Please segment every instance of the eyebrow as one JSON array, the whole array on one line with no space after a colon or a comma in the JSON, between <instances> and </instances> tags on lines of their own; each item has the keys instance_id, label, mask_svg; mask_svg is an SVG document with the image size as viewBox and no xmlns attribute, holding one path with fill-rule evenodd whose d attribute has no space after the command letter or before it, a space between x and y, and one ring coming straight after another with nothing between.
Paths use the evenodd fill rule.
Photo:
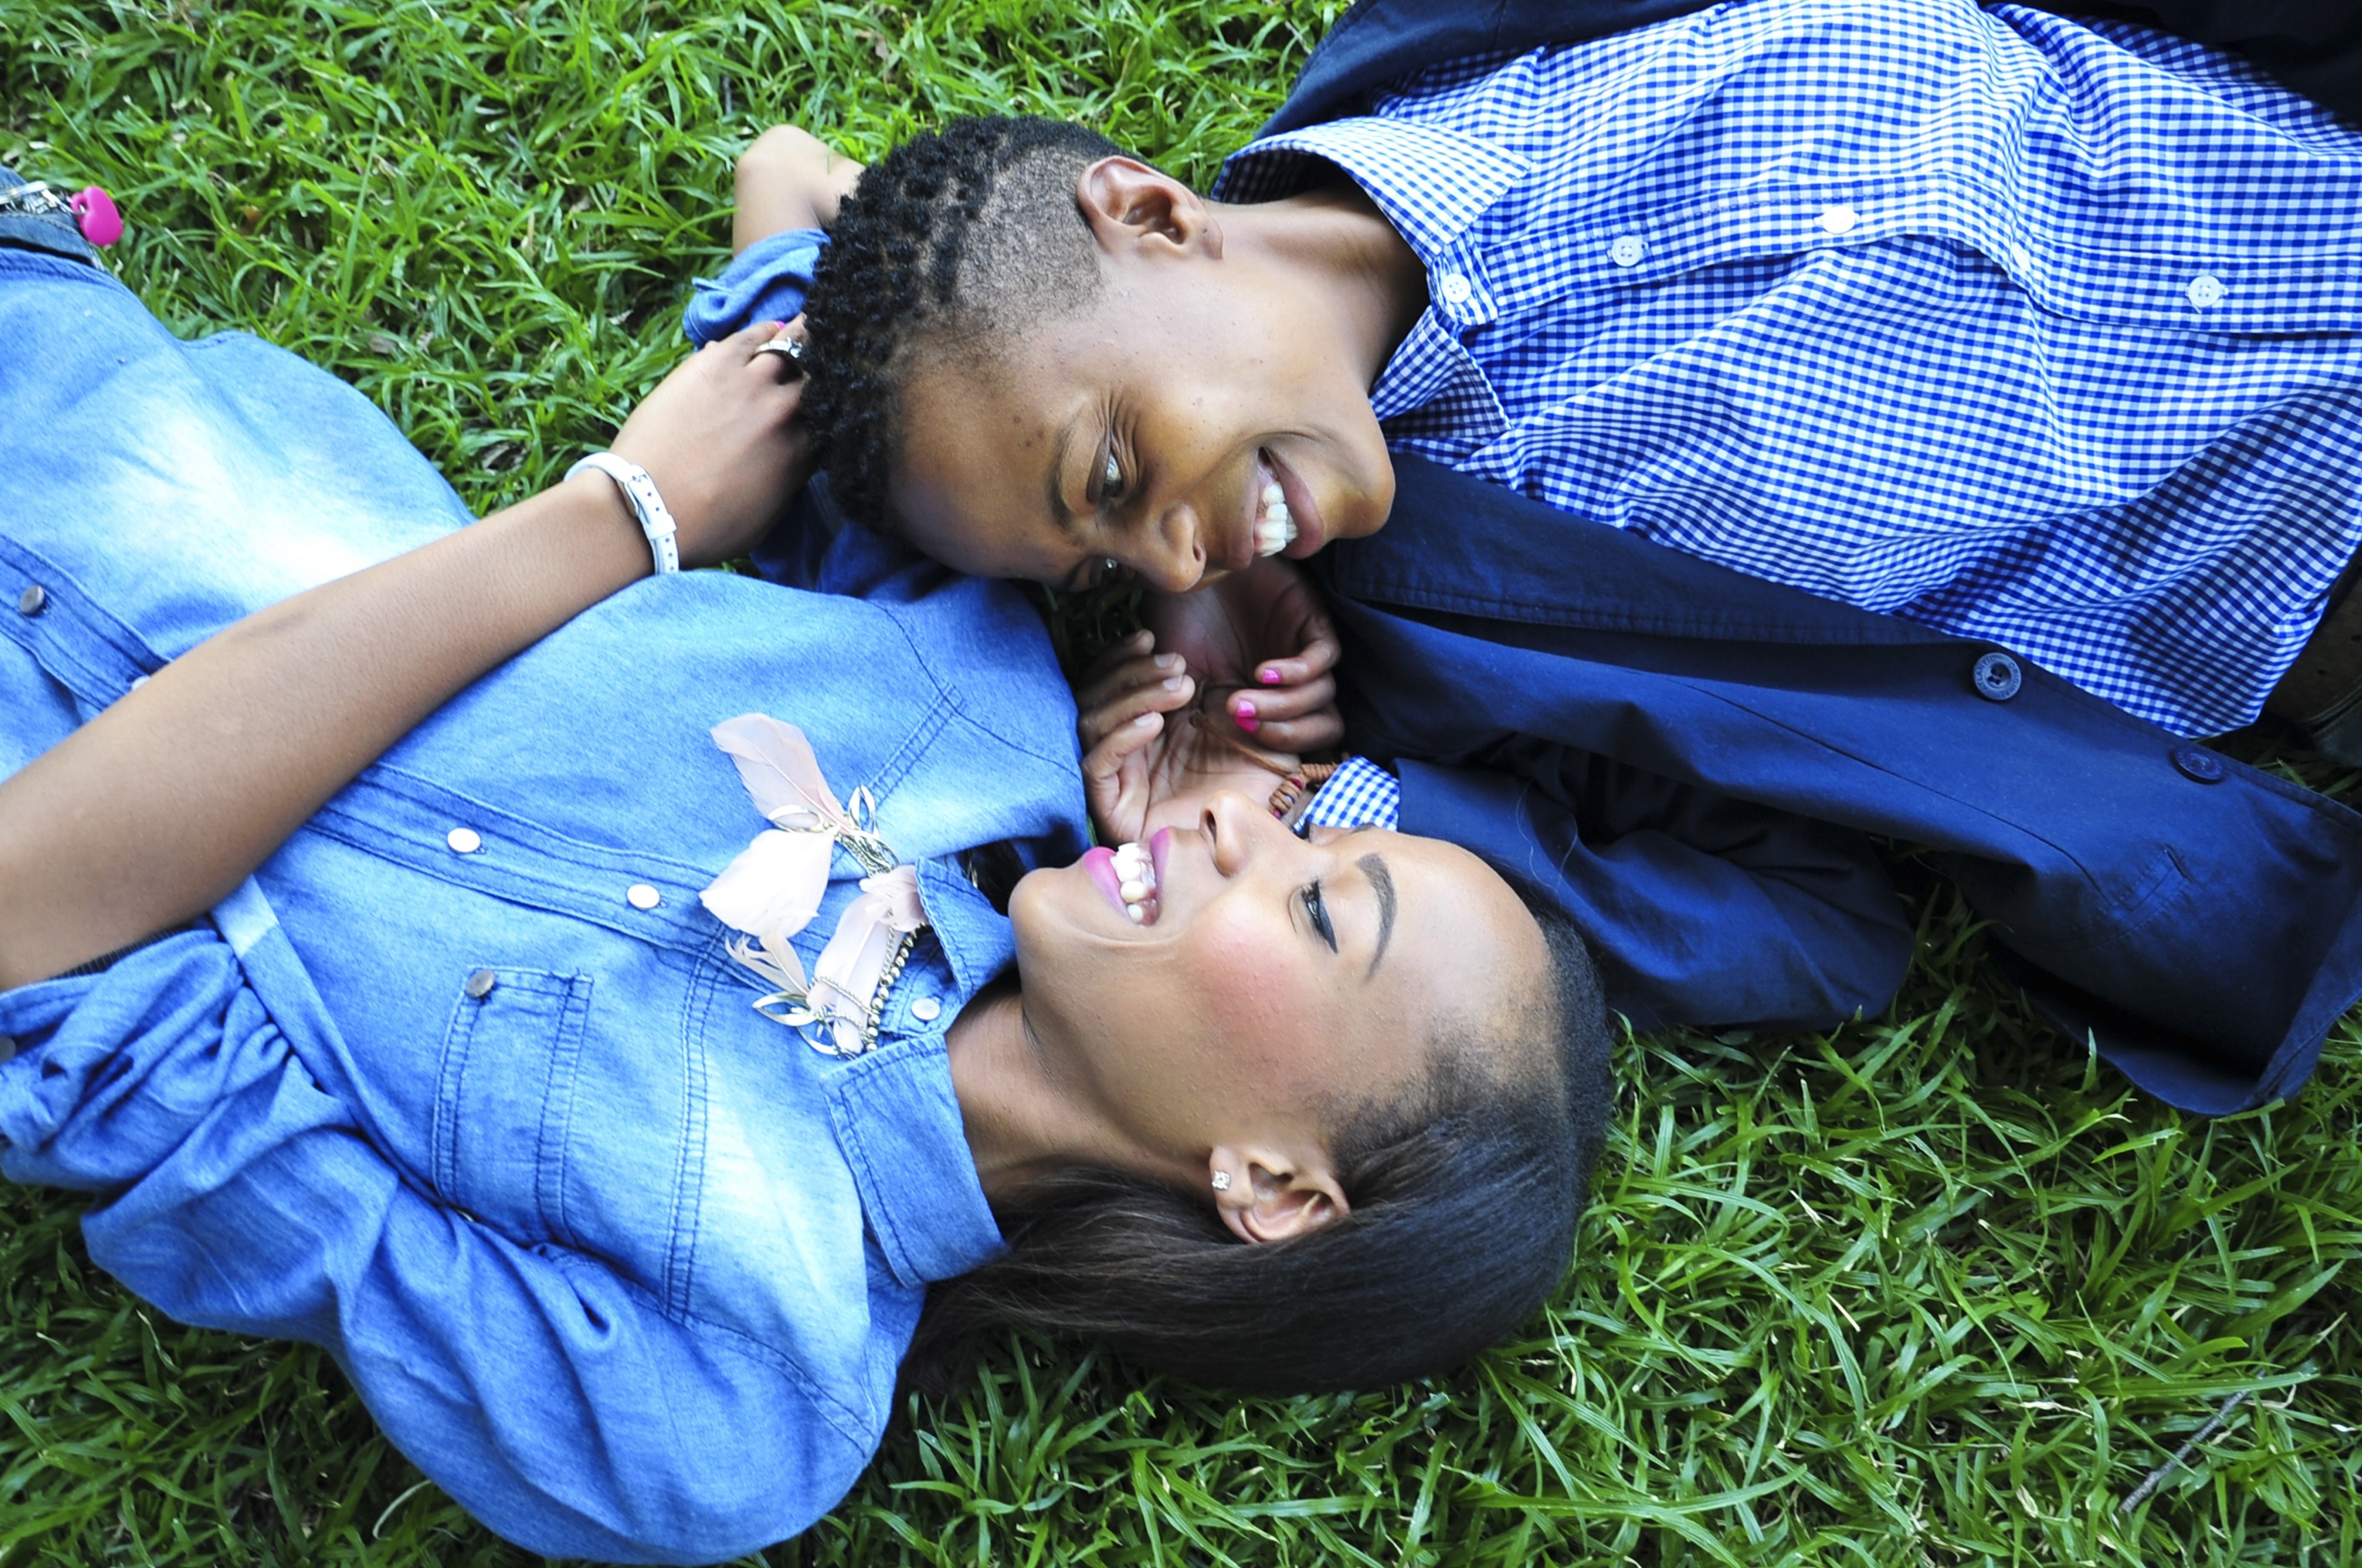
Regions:
<instances>
[{"instance_id":1,"label":"eyebrow","mask_svg":"<svg viewBox=\"0 0 2362 1568\"><path fill-rule=\"evenodd\" d=\"M1359 858L1356 863L1373 886L1378 901L1380 916L1379 932L1373 958L1365 977L1374 977L1389 943L1396 914L1396 897L1395 886L1387 867L1378 854L1373 853Z\"/></svg>"}]
</instances>

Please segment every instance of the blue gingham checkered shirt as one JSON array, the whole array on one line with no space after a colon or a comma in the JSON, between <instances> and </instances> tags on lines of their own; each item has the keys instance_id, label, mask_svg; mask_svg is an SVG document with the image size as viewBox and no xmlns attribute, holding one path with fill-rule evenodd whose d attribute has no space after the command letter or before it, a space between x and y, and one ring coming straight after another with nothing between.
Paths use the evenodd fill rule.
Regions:
<instances>
[{"instance_id":1,"label":"blue gingham checkered shirt","mask_svg":"<svg viewBox=\"0 0 2362 1568\"><path fill-rule=\"evenodd\" d=\"M2362 137L2220 54L2137 29L1959 0L1748 0L1589 44L1441 64L1396 83L1371 113L1260 141L1231 158L1216 192L1229 201L1275 199L1337 165L1368 192L1426 264L1431 303L1373 391L1389 442L1584 515L1768 579L2014 648L2138 714L2193 734L2247 723L2303 642L2362 528Z\"/></svg>"},{"instance_id":2,"label":"blue gingham checkered shirt","mask_svg":"<svg viewBox=\"0 0 2362 1568\"><path fill-rule=\"evenodd\" d=\"M1347 829L1374 825L1393 831L1399 826L1400 784L1395 774L1366 757L1358 755L1345 757L1332 776L1318 788L1296 828L1300 836L1316 825Z\"/></svg>"}]
</instances>

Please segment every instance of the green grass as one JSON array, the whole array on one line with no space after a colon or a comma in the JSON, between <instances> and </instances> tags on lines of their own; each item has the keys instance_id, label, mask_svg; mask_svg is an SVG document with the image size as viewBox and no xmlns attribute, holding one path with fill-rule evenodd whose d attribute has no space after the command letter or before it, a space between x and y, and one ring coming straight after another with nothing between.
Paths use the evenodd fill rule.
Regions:
<instances>
[{"instance_id":1,"label":"green grass","mask_svg":"<svg viewBox=\"0 0 2362 1568\"><path fill-rule=\"evenodd\" d=\"M1624 1046L1618 1125L1573 1272L1543 1320L1449 1381L1350 1398L1239 1402L1043 1346L1011 1346L944 1406L916 1410L840 1508L768 1563L2331 1563L2361 1560L2362 1025L2349 1017L2299 1101L2213 1124L2163 1110L2031 1025L1982 958L1983 939L1940 888L1923 899L1924 956L1891 1014L1815 1038L1654 1036ZM367 6L0 0L0 161L118 193L132 230L111 261L179 331L254 330L355 381L484 509L520 496L601 436L674 357L684 279L723 258L731 157L762 126L791 116L863 156L952 111L1014 107L1083 117L1196 178L1266 114L1335 5L956 3L935 6L438 0ZM317 1352L177 1328L116 1287L83 1259L69 1198L0 1187L0 1564L509 1564L524 1559L489 1536L378 1437L344 1381ZM2154 1469L2237 1392L2248 1399L2137 1507L2122 1507ZM2250 753L2334 790L2356 785L2255 736Z\"/></svg>"}]
</instances>

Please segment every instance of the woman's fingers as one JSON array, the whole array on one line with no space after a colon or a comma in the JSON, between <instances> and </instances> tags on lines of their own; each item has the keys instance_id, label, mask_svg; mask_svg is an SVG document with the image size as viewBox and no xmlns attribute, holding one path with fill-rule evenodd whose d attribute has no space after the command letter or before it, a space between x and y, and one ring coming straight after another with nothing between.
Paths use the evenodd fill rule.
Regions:
<instances>
[{"instance_id":1,"label":"woman's fingers","mask_svg":"<svg viewBox=\"0 0 2362 1568\"><path fill-rule=\"evenodd\" d=\"M1106 842L1122 842L1140 836L1149 802L1149 773L1146 750L1163 732L1164 721L1161 712L1141 712L1116 727L1087 750L1082 763L1087 804L1100 838Z\"/></svg>"},{"instance_id":2,"label":"woman's fingers","mask_svg":"<svg viewBox=\"0 0 2362 1568\"><path fill-rule=\"evenodd\" d=\"M1302 649L1295 656L1264 660L1256 667L1256 681L1268 688L1299 687L1326 675L1337 665L1341 648L1334 633L1326 626L1324 615L1313 629Z\"/></svg>"},{"instance_id":3,"label":"woman's fingers","mask_svg":"<svg viewBox=\"0 0 2362 1568\"><path fill-rule=\"evenodd\" d=\"M1087 750L1143 713L1169 713L1187 705L1196 693L1196 681L1187 674L1143 658L1102 684L1094 701L1078 702L1078 733Z\"/></svg>"},{"instance_id":4,"label":"woman's fingers","mask_svg":"<svg viewBox=\"0 0 2362 1568\"><path fill-rule=\"evenodd\" d=\"M1238 730L1265 747L1300 753L1317 752L1335 745L1341 739L1343 725L1335 705L1336 687L1333 676L1323 674L1296 686L1243 689L1226 695L1221 706Z\"/></svg>"}]
</instances>

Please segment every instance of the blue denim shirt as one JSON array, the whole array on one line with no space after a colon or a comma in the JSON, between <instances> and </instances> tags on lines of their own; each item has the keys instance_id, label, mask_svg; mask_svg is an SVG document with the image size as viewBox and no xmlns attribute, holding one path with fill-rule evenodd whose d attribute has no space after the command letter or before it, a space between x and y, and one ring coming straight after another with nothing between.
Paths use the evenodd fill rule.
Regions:
<instances>
[{"instance_id":1,"label":"blue denim shirt","mask_svg":"<svg viewBox=\"0 0 2362 1568\"><path fill-rule=\"evenodd\" d=\"M962 875L959 852L1002 839L1070 857L1085 834L1071 704L1035 616L1010 589L960 580L851 531L804 553L811 592L712 571L646 580L586 613L449 703L333 800L204 925L83 976L1 994L0 1171L94 1194L84 1228L94 1259L177 1319L328 1347L393 1441L488 1525L536 1552L632 1561L710 1562L794 1534L836 1503L873 1452L927 1282L973 1268L1000 1244L966 1143L944 1059L944 1031L1013 957L1010 928ZM367 401L331 377L243 336L182 344L98 270L0 247L0 446L37 460L0 498L0 775L14 771L171 657L240 614L466 524L460 502ZM765 825L707 729L750 711L800 724L839 794L867 786L881 834L918 872L931 925L887 998L876 1051L837 1061L767 1019L697 894ZM841 851L828 901L797 943L809 968L859 875Z\"/></svg>"}]
</instances>

